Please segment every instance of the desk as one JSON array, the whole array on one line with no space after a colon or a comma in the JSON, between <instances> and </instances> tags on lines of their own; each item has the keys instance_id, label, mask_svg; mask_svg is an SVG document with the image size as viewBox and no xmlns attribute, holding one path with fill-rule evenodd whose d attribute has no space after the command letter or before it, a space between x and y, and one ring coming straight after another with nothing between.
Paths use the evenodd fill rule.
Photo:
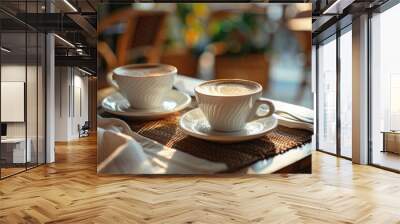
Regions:
<instances>
[{"instance_id":1,"label":"desk","mask_svg":"<svg viewBox=\"0 0 400 224\"><path fill-rule=\"evenodd\" d=\"M31 140L29 137L25 142L25 138L4 138L6 139L1 139L1 153L2 159L3 159L8 163L21 163L30 162L31 160ZM26 148L26 152L25 153L25 148L26 142L28 143ZM27 161L24 160L27 158Z\"/></svg>"}]
</instances>

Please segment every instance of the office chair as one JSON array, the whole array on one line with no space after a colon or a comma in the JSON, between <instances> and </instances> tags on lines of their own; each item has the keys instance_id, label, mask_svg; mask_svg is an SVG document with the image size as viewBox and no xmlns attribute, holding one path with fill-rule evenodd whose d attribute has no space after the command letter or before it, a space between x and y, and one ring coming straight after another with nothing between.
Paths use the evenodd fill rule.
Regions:
<instances>
[{"instance_id":1,"label":"office chair","mask_svg":"<svg viewBox=\"0 0 400 224\"><path fill-rule=\"evenodd\" d=\"M80 127L79 123L78 126L79 138L83 137L87 137L89 135L90 125L89 121L85 121L85 123Z\"/></svg>"}]
</instances>

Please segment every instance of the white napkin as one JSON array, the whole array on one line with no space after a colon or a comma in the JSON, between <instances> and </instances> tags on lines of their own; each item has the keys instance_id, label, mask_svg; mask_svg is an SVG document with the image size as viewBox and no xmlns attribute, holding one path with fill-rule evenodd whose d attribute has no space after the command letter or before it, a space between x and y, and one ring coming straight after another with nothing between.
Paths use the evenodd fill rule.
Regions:
<instances>
[{"instance_id":1,"label":"white napkin","mask_svg":"<svg viewBox=\"0 0 400 224\"><path fill-rule=\"evenodd\" d=\"M164 146L157 142L142 136L132 131L124 121L113 118L98 118L98 172L109 174L117 173L124 174L210 174L223 171L227 169L226 164L213 162L195 157L189 154Z\"/></svg>"},{"instance_id":2,"label":"white napkin","mask_svg":"<svg viewBox=\"0 0 400 224\"><path fill-rule=\"evenodd\" d=\"M156 173L156 168L151 165L147 156L144 152L142 146L136 141L130 137L126 135L113 130L109 130L98 128L98 164L97 169L98 173L117 174L129 174L136 173L147 174Z\"/></svg>"}]
</instances>

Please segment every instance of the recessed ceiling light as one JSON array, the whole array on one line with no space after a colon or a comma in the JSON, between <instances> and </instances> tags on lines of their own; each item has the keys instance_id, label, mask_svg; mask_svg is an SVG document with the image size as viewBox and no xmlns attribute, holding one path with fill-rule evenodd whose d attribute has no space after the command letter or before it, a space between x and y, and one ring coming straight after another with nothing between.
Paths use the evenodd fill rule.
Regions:
<instances>
[{"instance_id":1,"label":"recessed ceiling light","mask_svg":"<svg viewBox=\"0 0 400 224\"><path fill-rule=\"evenodd\" d=\"M80 68L79 66L78 69L79 70L84 73L90 76L94 75L93 74L85 70Z\"/></svg>"},{"instance_id":2,"label":"recessed ceiling light","mask_svg":"<svg viewBox=\"0 0 400 224\"><path fill-rule=\"evenodd\" d=\"M63 0L66 5L68 5L68 7L72 9L74 12L78 12L78 10L67 0Z\"/></svg>"},{"instance_id":3,"label":"recessed ceiling light","mask_svg":"<svg viewBox=\"0 0 400 224\"><path fill-rule=\"evenodd\" d=\"M337 0L331 4L328 8L324 10L322 14L326 15L329 14L342 14L344 9L354 2L356 0Z\"/></svg>"},{"instance_id":4,"label":"recessed ceiling light","mask_svg":"<svg viewBox=\"0 0 400 224\"><path fill-rule=\"evenodd\" d=\"M0 47L1 51L3 51L7 53L10 53L12 51L4 47L1 47L1 49Z\"/></svg>"},{"instance_id":5,"label":"recessed ceiling light","mask_svg":"<svg viewBox=\"0 0 400 224\"><path fill-rule=\"evenodd\" d=\"M73 48L75 48L75 44L74 46L73 44L62 37L56 34L53 35L63 42L69 46Z\"/></svg>"}]
</instances>

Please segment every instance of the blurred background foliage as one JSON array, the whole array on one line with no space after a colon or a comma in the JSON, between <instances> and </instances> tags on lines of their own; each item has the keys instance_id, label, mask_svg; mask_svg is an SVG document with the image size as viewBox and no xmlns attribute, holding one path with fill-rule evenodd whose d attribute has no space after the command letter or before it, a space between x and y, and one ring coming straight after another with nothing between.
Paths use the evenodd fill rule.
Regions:
<instances>
[{"instance_id":1,"label":"blurred background foliage","mask_svg":"<svg viewBox=\"0 0 400 224\"><path fill-rule=\"evenodd\" d=\"M199 55L205 51L210 44L216 44L224 54L236 55L241 55L249 53L261 53L271 51L271 45L268 20L265 15L248 12L240 13L223 13L210 17L211 10L207 4L179 3L176 7L176 14L177 20L170 21L170 25L176 26L175 22L179 23L179 35L168 35L167 40L167 46L179 46L183 42L184 46L190 48L193 53Z\"/></svg>"}]
</instances>

